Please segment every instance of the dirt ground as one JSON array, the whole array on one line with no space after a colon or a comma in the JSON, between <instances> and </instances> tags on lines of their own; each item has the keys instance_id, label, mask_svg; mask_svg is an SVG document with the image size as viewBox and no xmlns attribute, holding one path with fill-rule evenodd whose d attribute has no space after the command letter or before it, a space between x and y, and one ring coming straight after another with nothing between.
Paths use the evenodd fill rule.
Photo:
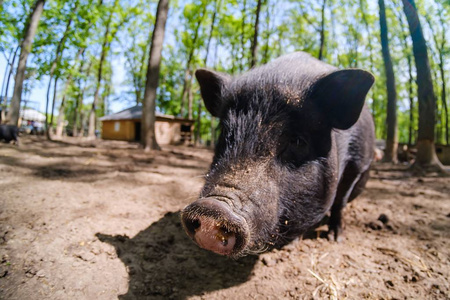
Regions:
<instances>
[{"instance_id":1,"label":"dirt ground","mask_svg":"<svg viewBox=\"0 0 450 300\"><path fill-rule=\"evenodd\" d=\"M450 299L450 179L433 177L420 178L408 176L404 166L375 165L366 191L346 208L344 215L346 225L343 243L335 243L318 237L299 239L281 249L236 260L228 259L200 249L187 238L180 225L179 210L196 198L212 157L210 150L185 147L167 147L155 154L144 153L137 145L123 142L99 141L92 142L70 139L52 143L38 137L23 137L20 147L0 143L0 299L286 299ZM325 228L318 228L316 236Z\"/></svg>"}]
</instances>

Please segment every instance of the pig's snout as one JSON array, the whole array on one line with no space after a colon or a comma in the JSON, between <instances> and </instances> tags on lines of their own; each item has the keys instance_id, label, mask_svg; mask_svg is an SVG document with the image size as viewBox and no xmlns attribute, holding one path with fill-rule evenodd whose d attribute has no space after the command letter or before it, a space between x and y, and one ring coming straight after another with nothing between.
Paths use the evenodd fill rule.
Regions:
<instances>
[{"instance_id":1,"label":"pig's snout","mask_svg":"<svg viewBox=\"0 0 450 300\"><path fill-rule=\"evenodd\" d=\"M204 198L196 201L185 208L182 212L181 217L183 225L187 233L200 247L214 252L218 254L230 256L238 256L246 246L248 239L248 230L247 225L244 219L233 212L229 206L225 202L212 198Z\"/></svg>"}]
</instances>

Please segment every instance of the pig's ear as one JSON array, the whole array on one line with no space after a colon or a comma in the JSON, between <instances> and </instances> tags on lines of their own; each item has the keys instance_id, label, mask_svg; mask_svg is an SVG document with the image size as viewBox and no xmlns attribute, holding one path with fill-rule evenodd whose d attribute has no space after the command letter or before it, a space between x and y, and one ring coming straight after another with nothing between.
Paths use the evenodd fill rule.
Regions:
<instances>
[{"instance_id":1,"label":"pig's ear","mask_svg":"<svg viewBox=\"0 0 450 300\"><path fill-rule=\"evenodd\" d=\"M320 79L312 88L311 98L325 114L330 123L333 128L342 129L349 129L358 119L365 102L365 98L367 94L374 82L374 78L372 74L366 71L358 69L347 69L334 72Z\"/></svg>"},{"instance_id":2,"label":"pig's ear","mask_svg":"<svg viewBox=\"0 0 450 300\"><path fill-rule=\"evenodd\" d=\"M227 86L231 79L227 74L216 72L205 69L197 69L195 74L200 86L200 91L206 107L211 114L216 117L220 117L221 112L223 104L222 93L226 86Z\"/></svg>"}]
</instances>

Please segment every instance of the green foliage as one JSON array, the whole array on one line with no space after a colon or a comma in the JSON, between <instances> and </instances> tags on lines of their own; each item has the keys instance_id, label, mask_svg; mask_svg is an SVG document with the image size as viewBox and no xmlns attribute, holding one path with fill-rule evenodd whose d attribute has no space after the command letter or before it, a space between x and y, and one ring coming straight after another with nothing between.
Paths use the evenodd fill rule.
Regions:
<instances>
[{"instance_id":1,"label":"green foliage","mask_svg":"<svg viewBox=\"0 0 450 300\"><path fill-rule=\"evenodd\" d=\"M97 112L99 116L106 112L108 104L119 102L126 106L142 102L146 82L147 65L157 1L133 0L48 0L36 36L28 66L29 71L28 89L39 81L47 80L60 43L60 57L54 75L60 78L59 100L65 97L65 113L69 126L73 126L76 111L81 111L84 115L77 120L79 128L86 120L87 110L94 94L102 47L106 53L100 90L100 98L106 101ZM327 0L324 7L323 1L265 0L260 15L258 64L263 64L283 54L298 50L306 51L317 58L320 50L322 23L324 40L323 60L342 68L358 67L371 71L377 80L368 97L368 105L373 112L377 138L385 139L386 125L386 84L379 37L378 4L376 0ZM234 74L246 71L250 60L250 46L254 31L256 1L216 0L185 0L171 2L163 54L157 100L157 111L174 116L180 113L182 95L186 68L192 72L199 67L207 67ZM408 142L410 123L410 97L413 99L413 113L412 136L417 134L417 88L415 82L415 68L412 56L412 45L401 1L386 0L387 18L391 51L396 77L398 101L399 142ZM442 99L444 94L441 68L447 85L445 92L447 107L450 103L450 16L449 2L444 0L423 0L416 1L428 46L437 100L436 142L445 143L446 114ZM7 55L20 44L33 0L4 0L0 15L0 51ZM210 116L203 107L201 115L201 141L210 141ZM197 103L200 96L197 83L194 79L191 88L193 92L193 118L197 117ZM412 63L412 84L409 75L408 57ZM214 12L216 22L211 27ZM208 51L207 66L204 61ZM211 44L207 47L211 35ZM110 30L105 34L108 25Z\"/></svg>"}]
</instances>

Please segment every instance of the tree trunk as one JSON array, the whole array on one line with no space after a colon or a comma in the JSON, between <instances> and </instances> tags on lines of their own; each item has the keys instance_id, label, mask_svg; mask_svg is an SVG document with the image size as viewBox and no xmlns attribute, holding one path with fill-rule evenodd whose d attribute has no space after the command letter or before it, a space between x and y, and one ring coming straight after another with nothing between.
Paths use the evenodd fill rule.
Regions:
<instances>
[{"instance_id":1,"label":"tree trunk","mask_svg":"<svg viewBox=\"0 0 450 300\"><path fill-rule=\"evenodd\" d=\"M449 124L448 109L446 97L446 81L445 76L444 59L442 51L440 54L440 59L439 66L441 78L442 85L441 90L441 99L445 115L445 135L446 145L449 145Z\"/></svg>"},{"instance_id":2,"label":"tree trunk","mask_svg":"<svg viewBox=\"0 0 450 300\"><path fill-rule=\"evenodd\" d=\"M199 30L204 18L206 11L206 3L203 8L202 14L200 19L196 26L194 36L192 40L192 47L189 51L186 67L183 85L182 95L181 102L181 109L180 111L181 117L185 117L185 109L184 107L186 102L186 98L188 98L188 107L193 107L191 101L188 96L189 96L192 80L191 63L194 55L199 34Z\"/></svg>"},{"instance_id":3,"label":"tree trunk","mask_svg":"<svg viewBox=\"0 0 450 300\"><path fill-rule=\"evenodd\" d=\"M3 102L3 97L6 80L7 79L8 69L9 67L13 68L13 66L11 62L10 63L11 58L13 55L14 50L12 48L7 58L5 54L5 58L7 59L6 63L5 70L2 82L2 86L0 94L0 107Z\"/></svg>"},{"instance_id":4,"label":"tree trunk","mask_svg":"<svg viewBox=\"0 0 450 300\"><path fill-rule=\"evenodd\" d=\"M192 119L193 115L193 90L192 86L193 80L193 76L191 76L190 79L188 86L188 119Z\"/></svg>"},{"instance_id":5,"label":"tree trunk","mask_svg":"<svg viewBox=\"0 0 450 300\"><path fill-rule=\"evenodd\" d=\"M185 116L185 109L186 99L188 91L188 83L190 78L190 69L186 68L185 71L183 83L182 95L181 98L180 115L183 119ZM190 64L189 60L188 63Z\"/></svg>"},{"instance_id":6,"label":"tree trunk","mask_svg":"<svg viewBox=\"0 0 450 300\"><path fill-rule=\"evenodd\" d=\"M77 137L81 134L82 137L84 134L84 126L82 112L81 110L85 93L88 86L86 82L82 90L81 87L81 80L79 80L78 84L81 91L77 96L76 100L75 109L74 121L73 130L73 136ZM92 65L92 61L91 61L87 69L86 73L87 77L89 76ZM78 123L81 122L81 130L82 131L78 132ZM82 70L82 66L80 66L80 74Z\"/></svg>"},{"instance_id":7,"label":"tree trunk","mask_svg":"<svg viewBox=\"0 0 450 300\"><path fill-rule=\"evenodd\" d=\"M414 103L413 90L413 86L414 80L412 72L412 67L411 56L409 52L407 56L408 68L408 83L409 108L410 110L409 115L409 119L408 140L408 144L410 147L413 145L414 119Z\"/></svg>"},{"instance_id":8,"label":"tree trunk","mask_svg":"<svg viewBox=\"0 0 450 300\"><path fill-rule=\"evenodd\" d=\"M58 137L62 137L64 126L64 108L66 96L67 92L72 81L72 74L70 73L66 81L61 102L59 109L57 124L56 136ZM76 55L75 62L78 63L80 56L84 53L85 49L84 47L80 48ZM81 74L83 63L81 61L80 66L80 72ZM75 114L76 112L76 105L75 107Z\"/></svg>"},{"instance_id":9,"label":"tree trunk","mask_svg":"<svg viewBox=\"0 0 450 300\"><path fill-rule=\"evenodd\" d=\"M220 9L221 5L221 0L216 0L211 22L211 25L207 42L206 47L206 51L204 61L204 66L207 67L207 63L209 54L210 46L212 38L214 32L216 16ZM199 146L200 135L201 123L202 101L201 97L200 96L198 103L198 113L195 140L195 146ZM213 118L215 118L211 116L211 132L212 136L211 138L211 142L213 142Z\"/></svg>"},{"instance_id":10,"label":"tree trunk","mask_svg":"<svg viewBox=\"0 0 450 300\"><path fill-rule=\"evenodd\" d=\"M360 0L360 8L362 13L362 17L366 30L368 37L367 41L368 41L369 58L370 66L370 73L374 73L373 49L372 42L372 35L370 29L369 23L367 19L366 10L366 1L364 0ZM373 87L370 92L371 93L372 103L372 108L371 106L373 116L375 116L376 104L375 90ZM376 122L374 122L375 127L377 126Z\"/></svg>"},{"instance_id":11,"label":"tree trunk","mask_svg":"<svg viewBox=\"0 0 450 300\"><path fill-rule=\"evenodd\" d=\"M437 35L433 28L432 23L428 16L425 17L428 23L432 33L435 46L438 52L437 55L439 59L438 64L439 69L440 73L440 77L442 82L441 91L441 100L444 111L445 117L444 115L445 125L445 139L447 146L449 143L449 133L448 114L448 110L446 98L446 90L445 69L444 64L445 62L444 53L446 50L446 38L445 33L446 33L444 28L442 28L441 42L438 41ZM442 17L443 12L442 9L439 9L438 13L441 24L444 26L444 21Z\"/></svg>"},{"instance_id":12,"label":"tree trunk","mask_svg":"<svg viewBox=\"0 0 450 300\"><path fill-rule=\"evenodd\" d=\"M202 105L202 101L201 97L198 97L198 103L197 120L197 124L195 134L195 146L199 146L200 142L201 121Z\"/></svg>"},{"instance_id":13,"label":"tree trunk","mask_svg":"<svg viewBox=\"0 0 450 300\"><path fill-rule=\"evenodd\" d=\"M53 135L54 132L49 130L53 128L54 111L56 99L57 89L57 84L59 79L57 75L55 78L54 84L53 95L52 107L50 115L51 115L50 121L50 125L47 132L47 138L50 139L50 133Z\"/></svg>"},{"instance_id":14,"label":"tree trunk","mask_svg":"<svg viewBox=\"0 0 450 300\"><path fill-rule=\"evenodd\" d=\"M160 69L162 48L163 46L166 22L169 8L169 0L159 0L156 15L154 28L150 50L146 80L146 86L144 96L142 116L142 141L145 151L154 150L161 150L156 140L155 129L155 125L156 93L158 85Z\"/></svg>"},{"instance_id":15,"label":"tree trunk","mask_svg":"<svg viewBox=\"0 0 450 300\"><path fill-rule=\"evenodd\" d=\"M84 136L84 134L86 131L87 115L85 113L81 112L80 114L81 122L81 127L80 132L81 136Z\"/></svg>"},{"instance_id":16,"label":"tree trunk","mask_svg":"<svg viewBox=\"0 0 450 300\"><path fill-rule=\"evenodd\" d=\"M271 29L270 31L271 26L270 22L271 20L270 16L273 11L273 7L271 11L270 6L269 0L267 0L266 15L266 22L267 30L266 34L265 39L264 51L262 57L262 64L266 64L268 62L269 58L270 39L271 35Z\"/></svg>"},{"instance_id":17,"label":"tree trunk","mask_svg":"<svg viewBox=\"0 0 450 300\"><path fill-rule=\"evenodd\" d=\"M402 36L401 40L403 45L403 49L407 51L406 55L408 68L408 87L409 109L409 114L408 135L408 146L411 147L414 143L414 102L413 87L414 81L412 65L412 56L407 43L407 34L403 31L404 23L401 14L396 13L397 19L398 19L402 29Z\"/></svg>"},{"instance_id":18,"label":"tree trunk","mask_svg":"<svg viewBox=\"0 0 450 300\"><path fill-rule=\"evenodd\" d=\"M206 68L208 59L209 53L210 45L213 35L214 30L215 28L215 24L216 16L220 9L221 5L221 0L215 0L215 5L212 17L210 29L206 46L206 51L204 61L204 65Z\"/></svg>"},{"instance_id":19,"label":"tree trunk","mask_svg":"<svg viewBox=\"0 0 450 300\"><path fill-rule=\"evenodd\" d=\"M58 110L58 115L56 131L56 135L57 137L61 137L63 136L64 122L64 110L65 100L66 96L64 95L62 98L61 103Z\"/></svg>"},{"instance_id":20,"label":"tree trunk","mask_svg":"<svg viewBox=\"0 0 450 300\"><path fill-rule=\"evenodd\" d=\"M387 116L386 120L387 126L387 133L385 154L383 159L385 162L398 163L397 154L398 142L397 119L397 100L395 78L389 47L388 36L388 31L386 19L385 6L384 0L379 0L380 19L380 33L384 65L386 77L387 99Z\"/></svg>"},{"instance_id":21,"label":"tree trunk","mask_svg":"<svg viewBox=\"0 0 450 300\"><path fill-rule=\"evenodd\" d=\"M96 113L97 107L99 100L99 93L101 85L103 74L103 64L106 58L107 54L107 48L109 44L109 36L113 13L113 9L117 6L118 1L116 0L110 12L106 25L103 43L102 42L102 47L98 70L97 75L97 81L95 90L94 94L94 98L89 115L88 139L95 139L96 135L95 136L96 126Z\"/></svg>"},{"instance_id":22,"label":"tree trunk","mask_svg":"<svg viewBox=\"0 0 450 300\"><path fill-rule=\"evenodd\" d=\"M8 124L19 126L18 125L20 106L22 95L23 84L25 76L26 65L28 56L31 51L33 41L38 25L41 16L44 8L45 0L37 0L30 16L30 18L26 28L24 39L21 45L21 51L17 70L15 78L14 92L12 97L10 110L7 117L8 119Z\"/></svg>"},{"instance_id":23,"label":"tree trunk","mask_svg":"<svg viewBox=\"0 0 450 300\"><path fill-rule=\"evenodd\" d=\"M241 27L240 43L241 55L239 66L239 71L243 72L243 64L245 56L245 50L244 52L245 46L244 48L245 40L245 35L246 15L246 0L243 0L242 20ZM236 69L235 68L234 64L232 69ZM234 49L234 42L232 46ZM234 63L234 58L233 61Z\"/></svg>"},{"instance_id":24,"label":"tree trunk","mask_svg":"<svg viewBox=\"0 0 450 300\"><path fill-rule=\"evenodd\" d=\"M435 117L436 98L433 87L428 56L427 48L414 0L402 0L403 4L403 9L407 19L413 43L413 50L417 73L418 96L419 110L419 122L417 144L417 154L413 169L424 171L444 171L436 155L434 141Z\"/></svg>"},{"instance_id":25,"label":"tree trunk","mask_svg":"<svg viewBox=\"0 0 450 300\"><path fill-rule=\"evenodd\" d=\"M251 57L250 68L252 68L256 65L258 52L258 45L259 25L259 18L262 4L262 0L258 0L257 5L256 11L256 15L254 29L254 33L251 46Z\"/></svg>"},{"instance_id":26,"label":"tree trunk","mask_svg":"<svg viewBox=\"0 0 450 300\"><path fill-rule=\"evenodd\" d=\"M0 119L2 123L6 121L6 111L8 95L9 86L10 80L14 71L14 66L18 51L20 48L20 46L17 46L11 63L11 67L9 71L6 83L5 93L3 98L3 102L1 104L1 112Z\"/></svg>"},{"instance_id":27,"label":"tree trunk","mask_svg":"<svg viewBox=\"0 0 450 300\"><path fill-rule=\"evenodd\" d=\"M319 50L318 59L321 60L323 59L323 55L325 42L325 15L326 1L328 0L323 0L323 3L321 11L321 19L320 38L320 46Z\"/></svg>"},{"instance_id":28,"label":"tree trunk","mask_svg":"<svg viewBox=\"0 0 450 300\"><path fill-rule=\"evenodd\" d=\"M65 30L63 35L58 44L56 49L55 58L52 63L49 76L49 82L47 91L46 110L46 133L47 139L51 140L50 129L53 125L53 118L56 93L54 89L52 104L51 116L50 127L48 124L48 107L50 100L49 98L52 78L55 71L58 65L64 49L64 43L67 38L68 34L73 18L73 13L71 16L67 22ZM77 1L74 8L74 12L76 12L78 3ZM57 85L57 79L55 79L55 89Z\"/></svg>"},{"instance_id":29,"label":"tree trunk","mask_svg":"<svg viewBox=\"0 0 450 300\"><path fill-rule=\"evenodd\" d=\"M143 102L143 92L144 92L143 88L145 84L144 80L142 79L145 77L146 73L146 63L148 60L148 56L147 58L150 49L151 39L151 35L152 33L150 29L149 31L148 42L146 45L145 51L144 55L142 55L140 72L139 73L139 81L138 79L139 85L139 93L137 97L137 101L136 105Z\"/></svg>"}]
</instances>

